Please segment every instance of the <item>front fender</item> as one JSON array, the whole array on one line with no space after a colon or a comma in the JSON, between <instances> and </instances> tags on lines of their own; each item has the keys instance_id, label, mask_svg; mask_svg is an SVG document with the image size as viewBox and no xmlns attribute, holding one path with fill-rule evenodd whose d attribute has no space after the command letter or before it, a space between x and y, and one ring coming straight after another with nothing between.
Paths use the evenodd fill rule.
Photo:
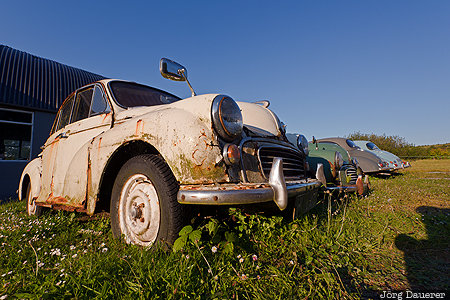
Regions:
<instances>
[{"instance_id":1,"label":"front fender","mask_svg":"<svg viewBox=\"0 0 450 300\"><path fill-rule=\"evenodd\" d=\"M104 171L111 158L121 146L134 141L143 141L156 149L167 163L175 177L182 184L202 184L228 182L229 180L225 164L223 163L221 150L216 136L213 132L209 118L205 118L180 108L173 108L160 110L117 122L114 127L94 138L89 147L88 188L88 202L93 204L100 189L100 182Z\"/></svg>"},{"instance_id":2,"label":"front fender","mask_svg":"<svg viewBox=\"0 0 450 300\"><path fill-rule=\"evenodd\" d=\"M22 200L24 196L24 179L28 176L30 180L31 186L31 194L32 198L38 198L41 188L42 163L41 158L42 157L38 157L29 162L25 167L22 173L19 184L18 194L19 200Z\"/></svg>"},{"instance_id":3,"label":"front fender","mask_svg":"<svg viewBox=\"0 0 450 300\"><path fill-rule=\"evenodd\" d=\"M375 159L364 156L360 156L362 157L357 157L358 163L359 166L364 173L378 172L379 170L378 162L373 160Z\"/></svg>"}]
</instances>

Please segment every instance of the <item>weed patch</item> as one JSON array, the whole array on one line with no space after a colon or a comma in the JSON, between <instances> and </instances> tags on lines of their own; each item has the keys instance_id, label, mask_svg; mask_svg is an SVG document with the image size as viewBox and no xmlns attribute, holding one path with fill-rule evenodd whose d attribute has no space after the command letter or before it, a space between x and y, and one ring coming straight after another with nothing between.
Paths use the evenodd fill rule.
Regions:
<instances>
[{"instance_id":1,"label":"weed patch","mask_svg":"<svg viewBox=\"0 0 450 300\"><path fill-rule=\"evenodd\" d=\"M447 290L449 286L449 203L448 174L431 173L434 179L427 178L431 172L445 172L436 164L427 165L429 160L415 162L411 169L390 178L371 178L373 192L365 198L347 197L343 199L331 199L326 194L321 204L292 222L281 217L248 212L241 209L229 209L221 216L199 216L181 231L173 249L169 251L159 246L149 249L127 244L112 238L108 215L89 218L82 214L65 212L48 212L39 219L27 216L24 203L12 202L0 205L0 296L14 298L113 298L136 299L163 298L171 299L186 298L250 299L347 298L376 297L381 290L417 289L422 290Z\"/></svg>"}]
</instances>

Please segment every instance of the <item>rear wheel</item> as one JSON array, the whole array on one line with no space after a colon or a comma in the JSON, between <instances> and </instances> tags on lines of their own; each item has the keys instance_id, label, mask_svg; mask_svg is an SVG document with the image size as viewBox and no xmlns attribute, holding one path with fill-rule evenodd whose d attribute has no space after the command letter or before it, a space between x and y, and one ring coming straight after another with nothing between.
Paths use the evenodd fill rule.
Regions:
<instances>
[{"instance_id":1,"label":"rear wheel","mask_svg":"<svg viewBox=\"0 0 450 300\"><path fill-rule=\"evenodd\" d=\"M29 216L34 215L38 217L41 216L44 210L44 208L36 205L35 199L32 198L31 193L31 183L29 183L27 187L26 195L27 207L27 212Z\"/></svg>"},{"instance_id":2,"label":"rear wheel","mask_svg":"<svg viewBox=\"0 0 450 300\"><path fill-rule=\"evenodd\" d=\"M158 155L142 155L131 158L123 165L117 176L113 187L111 205L111 224L114 237L122 237L128 243L149 246L158 241L162 241L172 244L178 236L183 220L183 212L182 205L177 202L178 183L167 164Z\"/></svg>"}]
</instances>

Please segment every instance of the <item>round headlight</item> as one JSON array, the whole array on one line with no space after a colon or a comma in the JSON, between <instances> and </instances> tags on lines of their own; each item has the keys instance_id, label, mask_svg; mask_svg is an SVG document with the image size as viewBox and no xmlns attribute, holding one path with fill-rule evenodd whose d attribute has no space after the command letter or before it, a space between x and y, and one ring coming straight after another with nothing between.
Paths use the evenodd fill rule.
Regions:
<instances>
[{"instance_id":1,"label":"round headlight","mask_svg":"<svg viewBox=\"0 0 450 300\"><path fill-rule=\"evenodd\" d=\"M336 151L335 154L335 158L334 163L336 170L340 169L344 162L344 160L340 152Z\"/></svg>"},{"instance_id":2,"label":"round headlight","mask_svg":"<svg viewBox=\"0 0 450 300\"><path fill-rule=\"evenodd\" d=\"M227 96L222 95L218 95L213 99L211 111L213 124L216 131L224 140L228 141L232 141L241 135L243 127L243 120L241 111L239 107L235 101L231 98Z\"/></svg>"},{"instance_id":3,"label":"round headlight","mask_svg":"<svg viewBox=\"0 0 450 300\"><path fill-rule=\"evenodd\" d=\"M297 145L300 150L307 156L309 153L308 141L304 135L300 134L297 138Z\"/></svg>"}]
</instances>

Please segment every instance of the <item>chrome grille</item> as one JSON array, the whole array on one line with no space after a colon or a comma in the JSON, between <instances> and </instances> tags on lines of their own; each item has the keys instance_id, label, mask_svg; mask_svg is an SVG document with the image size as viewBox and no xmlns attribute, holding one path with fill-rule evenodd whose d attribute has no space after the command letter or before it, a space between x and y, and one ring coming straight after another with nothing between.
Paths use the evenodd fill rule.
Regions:
<instances>
[{"instance_id":1,"label":"chrome grille","mask_svg":"<svg viewBox=\"0 0 450 300\"><path fill-rule=\"evenodd\" d=\"M269 146L265 145L260 147L258 153L258 157L263 171L266 178L269 178L269 176L273 161L274 157L279 157L283 159L283 171L285 178L305 178L305 174L304 163L305 159L301 154L294 151L286 147L278 146Z\"/></svg>"},{"instance_id":2,"label":"chrome grille","mask_svg":"<svg viewBox=\"0 0 450 300\"><path fill-rule=\"evenodd\" d=\"M343 171L345 171L345 175L350 178L350 181L348 183L352 185L356 184L357 179L358 177L356 168L352 165L345 165L341 167L342 172Z\"/></svg>"}]
</instances>

